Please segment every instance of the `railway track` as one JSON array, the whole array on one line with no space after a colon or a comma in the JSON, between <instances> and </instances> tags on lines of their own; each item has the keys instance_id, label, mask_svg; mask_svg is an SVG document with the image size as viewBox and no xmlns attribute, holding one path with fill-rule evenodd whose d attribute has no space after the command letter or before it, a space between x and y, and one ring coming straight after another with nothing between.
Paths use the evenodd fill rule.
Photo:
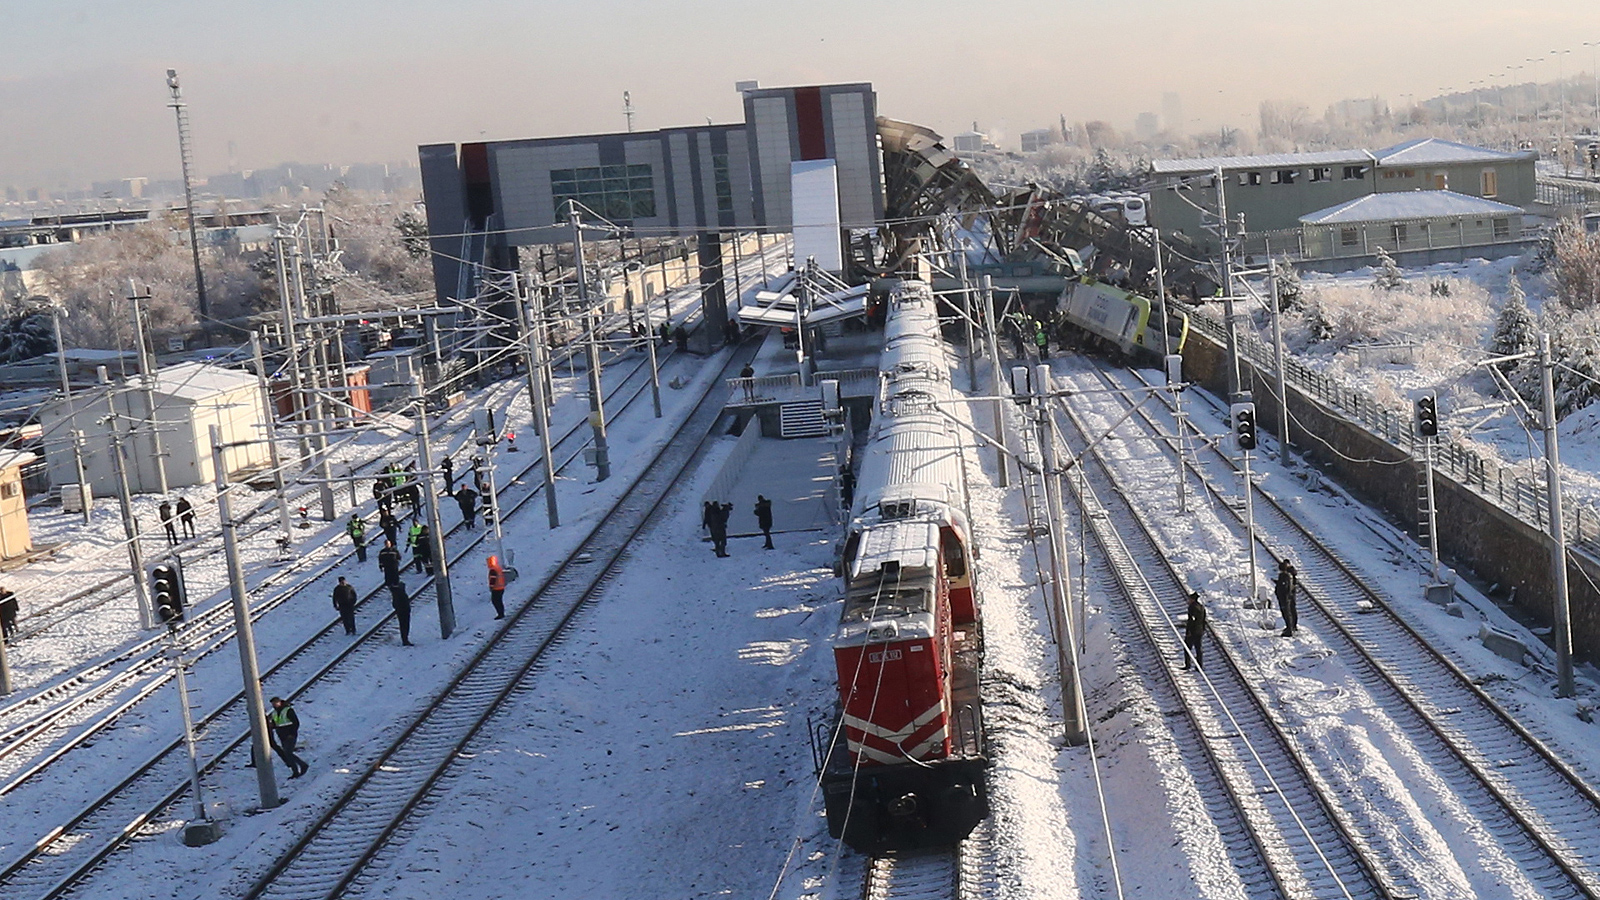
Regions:
<instances>
[{"instance_id":1,"label":"railway track","mask_svg":"<svg viewBox=\"0 0 1600 900\"><path fill-rule=\"evenodd\" d=\"M377 864L451 771L458 758L471 755L471 744L512 698L534 691L538 681L527 677L584 604L603 590L624 559L629 545L651 520L682 474L699 458L722 415L721 379L712 383L672 440L665 444L591 532L498 633L391 744L362 768L359 776L290 850L259 875L241 896L248 898L312 898L351 896L360 892L362 875ZM755 352L747 345L729 357L722 374L734 372Z\"/></svg>"},{"instance_id":2,"label":"railway track","mask_svg":"<svg viewBox=\"0 0 1600 900\"><path fill-rule=\"evenodd\" d=\"M20 715L0 732L0 799L8 795L80 745L92 741L124 713L171 681L170 664L164 655L165 635L149 637L49 691L55 701L22 720ZM321 552L298 559L294 565L278 568L250 587L253 595L295 576L302 577L299 585L252 604L251 614L253 622L321 583L320 579L354 556L354 548L336 540L315 548ZM219 602L192 613L185 627L185 640L195 661L231 643L234 625L232 606ZM646 364L641 360L613 388L613 394L631 390L630 403ZM562 435L558 447L582 440L588 426L580 420ZM34 749L57 740L65 741L48 752ZM14 705L18 712L28 709L29 699ZM532 472L538 459L515 477Z\"/></svg>"},{"instance_id":3,"label":"railway track","mask_svg":"<svg viewBox=\"0 0 1600 900\"><path fill-rule=\"evenodd\" d=\"M961 896L961 873L958 850L951 850L906 856L877 856L866 860L861 895L864 900L958 900Z\"/></svg>"},{"instance_id":4,"label":"railway track","mask_svg":"<svg viewBox=\"0 0 1600 900\"><path fill-rule=\"evenodd\" d=\"M1267 492L1252 484L1258 539L1267 559L1292 558L1300 569L1301 627L1314 633L1355 674L1380 708L1410 738L1419 754L1543 897L1600 897L1600 794L1542 738L1501 708L1455 661L1437 649L1437 642L1395 613L1389 600ZM1232 459L1204 441L1190 441L1200 446L1200 459L1186 463L1197 475L1238 540L1245 536L1242 515L1216 482L1238 483ZM1173 460L1173 420L1140 413L1150 443ZM1127 387L1097 367L1099 383Z\"/></svg>"},{"instance_id":5,"label":"railway track","mask_svg":"<svg viewBox=\"0 0 1600 900\"><path fill-rule=\"evenodd\" d=\"M1181 754L1192 763L1189 769L1248 897L1414 897L1414 887L1388 878L1349 813L1327 799L1332 791L1276 718L1227 643L1213 640L1208 669L1184 670L1174 664L1185 657L1180 631L1164 605L1187 594L1184 584L1145 521L1098 452L1083 459L1083 484L1064 479L1083 505L1085 523L1096 546L1097 573L1126 601L1112 606L1120 635L1138 634L1142 639L1122 641L1154 697L1183 718L1173 726ZM1078 452L1093 442L1087 427L1068 409L1069 447Z\"/></svg>"},{"instance_id":6,"label":"railway track","mask_svg":"<svg viewBox=\"0 0 1600 900\"><path fill-rule=\"evenodd\" d=\"M181 741L175 740L161 748L125 778L50 829L0 870L0 892L8 896L58 897L67 893L128 840L136 837L189 792L187 764ZM354 641L343 636L342 627L332 622L265 672L280 694L291 698L333 674L359 666L367 654L375 653L392 615L381 616ZM242 692L237 692L198 723L206 732L235 735L204 767L203 776L215 771L229 754L242 747L248 753L248 728ZM542 493L542 481L535 479L527 486L509 478L502 490L502 515L509 516ZM588 424L582 423L568 431L556 460L561 468L581 457ZM646 392L649 383L642 365L613 389L628 396L616 414L632 405ZM489 537L487 528L453 554L459 559ZM415 592L413 605L425 604L432 595L431 579ZM539 454L529 454L533 459L517 476L525 476L540 466ZM362 607L381 592L381 588L364 596ZM296 594L313 583L296 587Z\"/></svg>"}]
</instances>

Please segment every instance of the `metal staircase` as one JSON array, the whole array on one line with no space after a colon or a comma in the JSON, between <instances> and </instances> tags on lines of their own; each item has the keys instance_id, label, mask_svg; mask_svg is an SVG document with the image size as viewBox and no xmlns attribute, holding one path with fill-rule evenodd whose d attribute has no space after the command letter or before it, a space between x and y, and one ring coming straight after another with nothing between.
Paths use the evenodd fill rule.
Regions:
<instances>
[{"instance_id":1,"label":"metal staircase","mask_svg":"<svg viewBox=\"0 0 1600 900\"><path fill-rule=\"evenodd\" d=\"M821 399L785 403L780 408L780 435L783 439L826 436L830 431Z\"/></svg>"}]
</instances>

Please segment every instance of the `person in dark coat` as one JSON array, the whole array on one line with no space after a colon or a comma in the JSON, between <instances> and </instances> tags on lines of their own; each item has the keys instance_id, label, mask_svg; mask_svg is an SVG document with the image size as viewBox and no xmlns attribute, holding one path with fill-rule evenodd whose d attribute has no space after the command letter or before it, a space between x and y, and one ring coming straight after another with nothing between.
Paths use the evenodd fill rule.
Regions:
<instances>
[{"instance_id":1,"label":"person in dark coat","mask_svg":"<svg viewBox=\"0 0 1600 900\"><path fill-rule=\"evenodd\" d=\"M391 490L386 477L380 477L374 481L372 492L374 498L380 511L387 512L392 508L392 499Z\"/></svg>"},{"instance_id":2,"label":"person in dark coat","mask_svg":"<svg viewBox=\"0 0 1600 900\"><path fill-rule=\"evenodd\" d=\"M338 611L347 635L356 635L355 611L358 600L357 591L353 585L348 584L345 577L339 576L337 584L333 591L332 600L334 608Z\"/></svg>"},{"instance_id":3,"label":"person in dark coat","mask_svg":"<svg viewBox=\"0 0 1600 900\"><path fill-rule=\"evenodd\" d=\"M445 492L448 494L454 494L454 466L453 459L448 455L443 458L441 465L442 472L445 482Z\"/></svg>"},{"instance_id":4,"label":"person in dark coat","mask_svg":"<svg viewBox=\"0 0 1600 900\"><path fill-rule=\"evenodd\" d=\"M285 763L291 770L291 778L298 778L305 774L309 767L307 763L295 753L300 722L291 705L281 697L274 697L269 701L272 708L267 715L267 721L273 745Z\"/></svg>"},{"instance_id":5,"label":"person in dark coat","mask_svg":"<svg viewBox=\"0 0 1600 900\"><path fill-rule=\"evenodd\" d=\"M658 331L660 342L663 347L671 344L671 328L669 322L663 321L660 325Z\"/></svg>"},{"instance_id":6,"label":"person in dark coat","mask_svg":"<svg viewBox=\"0 0 1600 900\"><path fill-rule=\"evenodd\" d=\"M689 335L685 327L681 323L673 330L673 337L676 344L676 348L678 352L686 352Z\"/></svg>"},{"instance_id":7,"label":"person in dark coat","mask_svg":"<svg viewBox=\"0 0 1600 900\"><path fill-rule=\"evenodd\" d=\"M378 553L378 563L384 576L385 584L392 585L400 582L401 555L393 540L387 540L384 548Z\"/></svg>"},{"instance_id":8,"label":"person in dark coat","mask_svg":"<svg viewBox=\"0 0 1600 900\"><path fill-rule=\"evenodd\" d=\"M731 317L726 320L724 328L724 337L725 343L732 345L740 342L741 338L741 330L740 325L737 319Z\"/></svg>"},{"instance_id":9,"label":"person in dark coat","mask_svg":"<svg viewBox=\"0 0 1600 900\"><path fill-rule=\"evenodd\" d=\"M716 556L720 558L724 558L730 555L727 551L727 524L731 504L714 503L712 503L711 514L708 525Z\"/></svg>"},{"instance_id":10,"label":"person in dark coat","mask_svg":"<svg viewBox=\"0 0 1600 900\"><path fill-rule=\"evenodd\" d=\"M699 526L709 534L710 528L710 524L715 517L717 504L713 501L703 501L701 525Z\"/></svg>"},{"instance_id":11,"label":"person in dark coat","mask_svg":"<svg viewBox=\"0 0 1600 900\"><path fill-rule=\"evenodd\" d=\"M347 533L352 541L357 555L358 562L366 562L367 556L365 533L366 527L364 520L358 512L352 512L346 527Z\"/></svg>"},{"instance_id":12,"label":"person in dark coat","mask_svg":"<svg viewBox=\"0 0 1600 900\"><path fill-rule=\"evenodd\" d=\"M17 622L20 610L18 599L12 591L0 587L0 638L8 642L14 638L17 632Z\"/></svg>"},{"instance_id":13,"label":"person in dark coat","mask_svg":"<svg viewBox=\"0 0 1600 900\"><path fill-rule=\"evenodd\" d=\"M754 510L760 528L765 539L765 549L774 549L771 534L773 522L772 501L759 494Z\"/></svg>"},{"instance_id":14,"label":"person in dark coat","mask_svg":"<svg viewBox=\"0 0 1600 900\"><path fill-rule=\"evenodd\" d=\"M1183 669L1190 669L1191 663L1198 668L1203 668L1202 653L1203 640L1207 627L1207 611L1200 599L1200 595L1198 591L1189 593L1189 603L1187 609L1187 619L1184 630L1184 641L1186 652Z\"/></svg>"},{"instance_id":15,"label":"person in dark coat","mask_svg":"<svg viewBox=\"0 0 1600 900\"><path fill-rule=\"evenodd\" d=\"M184 496L179 496L175 506L176 513L183 527L185 538L196 538L195 513L192 505Z\"/></svg>"},{"instance_id":16,"label":"person in dark coat","mask_svg":"<svg viewBox=\"0 0 1600 900\"><path fill-rule=\"evenodd\" d=\"M477 502L480 494L468 485L464 485L454 496L459 508L467 530L474 530L477 514Z\"/></svg>"},{"instance_id":17,"label":"person in dark coat","mask_svg":"<svg viewBox=\"0 0 1600 900\"><path fill-rule=\"evenodd\" d=\"M844 506L847 510L852 508L855 483L855 476L849 466L842 466L840 475L841 497Z\"/></svg>"},{"instance_id":18,"label":"person in dark coat","mask_svg":"<svg viewBox=\"0 0 1600 900\"><path fill-rule=\"evenodd\" d=\"M1285 559L1279 561L1279 571L1274 584L1275 595L1279 609L1286 625L1281 633L1283 637L1292 637L1296 632L1298 624L1297 607L1297 574L1293 563Z\"/></svg>"},{"instance_id":19,"label":"person in dark coat","mask_svg":"<svg viewBox=\"0 0 1600 900\"><path fill-rule=\"evenodd\" d=\"M386 541L393 543L398 543L398 537L399 521L388 508L383 508L380 513L379 525L384 534Z\"/></svg>"},{"instance_id":20,"label":"person in dark coat","mask_svg":"<svg viewBox=\"0 0 1600 900\"><path fill-rule=\"evenodd\" d=\"M173 506L164 498L158 507L158 514L164 530L169 547L178 543L178 536L175 528Z\"/></svg>"},{"instance_id":21,"label":"person in dark coat","mask_svg":"<svg viewBox=\"0 0 1600 900\"><path fill-rule=\"evenodd\" d=\"M397 621L404 646L413 646L409 639L410 616L411 612L410 601L405 585L397 579L387 584L391 597L391 605L395 612Z\"/></svg>"}]
</instances>

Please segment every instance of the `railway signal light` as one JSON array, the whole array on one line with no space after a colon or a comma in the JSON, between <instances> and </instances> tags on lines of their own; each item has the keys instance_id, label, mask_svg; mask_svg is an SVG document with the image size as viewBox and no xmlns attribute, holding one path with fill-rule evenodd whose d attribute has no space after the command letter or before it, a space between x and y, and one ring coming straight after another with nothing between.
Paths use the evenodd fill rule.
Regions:
<instances>
[{"instance_id":1,"label":"railway signal light","mask_svg":"<svg viewBox=\"0 0 1600 900\"><path fill-rule=\"evenodd\" d=\"M1230 409L1237 445L1241 451L1247 451L1255 449L1257 445L1256 422L1255 408L1253 403L1233 403Z\"/></svg>"},{"instance_id":2,"label":"railway signal light","mask_svg":"<svg viewBox=\"0 0 1600 900\"><path fill-rule=\"evenodd\" d=\"M1439 432L1439 427L1436 396L1429 394L1417 398L1415 402L1415 414L1418 433L1425 437L1436 437Z\"/></svg>"},{"instance_id":3,"label":"railway signal light","mask_svg":"<svg viewBox=\"0 0 1600 900\"><path fill-rule=\"evenodd\" d=\"M152 600L158 620L170 628L174 628L185 619L186 600L181 565L176 562L158 564L150 570L150 583Z\"/></svg>"}]
</instances>

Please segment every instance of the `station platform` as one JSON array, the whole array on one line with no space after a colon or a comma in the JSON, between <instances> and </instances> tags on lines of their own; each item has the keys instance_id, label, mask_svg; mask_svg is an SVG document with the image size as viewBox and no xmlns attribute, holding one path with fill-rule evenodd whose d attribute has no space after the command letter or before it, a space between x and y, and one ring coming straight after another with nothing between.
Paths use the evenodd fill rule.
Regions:
<instances>
[{"instance_id":1,"label":"station platform","mask_svg":"<svg viewBox=\"0 0 1600 900\"><path fill-rule=\"evenodd\" d=\"M839 441L831 437L784 439L760 437L757 423L751 421L748 432L739 440L747 446L737 448L724 464L723 470L702 499L706 501L729 502L734 505L729 521L730 538L760 537L754 510L758 494L772 500L774 543L782 545L782 533L809 532L831 532L837 527L839 499L836 477L838 468ZM730 552L737 552L750 546L746 540L731 545Z\"/></svg>"}]
</instances>

